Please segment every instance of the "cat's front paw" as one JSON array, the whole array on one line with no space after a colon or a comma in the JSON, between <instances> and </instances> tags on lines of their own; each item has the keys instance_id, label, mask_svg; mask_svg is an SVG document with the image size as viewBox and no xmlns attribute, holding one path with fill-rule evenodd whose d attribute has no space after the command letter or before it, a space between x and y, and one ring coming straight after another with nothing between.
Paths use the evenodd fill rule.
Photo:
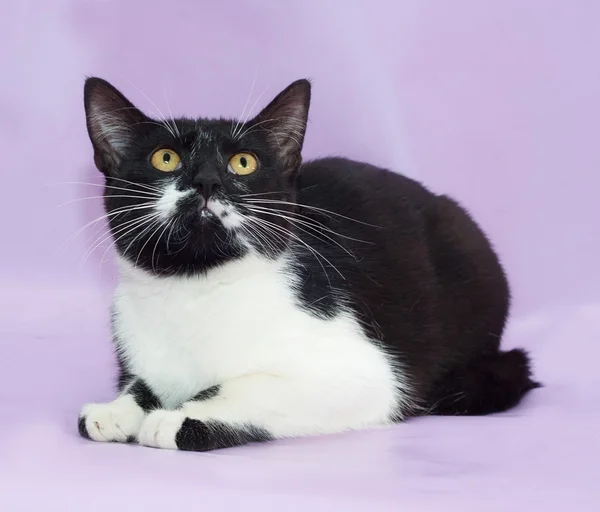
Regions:
<instances>
[{"instance_id":1,"label":"cat's front paw","mask_svg":"<svg viewBox=\"0 0 600 512\"><path fill-rule=\"evenodd\" d=\"M138 436L138 440L141 445L152 447L170 449L177 449L176 436L187 416L180 411L166 410L155 410L148 415L143 422Z\"/></svg>"},{"instance_id":2,"label":"cat's front paw","mask_svg":"<svg viewBox=\"0 0 600 512\"><path fill-rule=\"evenodd\" d=\"M137 437L145 414L130 394L118 398L112 402L100 404L86 404L80 412L78 425L80 434L84 437L95 441L106 442L128 442Z\"/></svg>"}]
</instances>

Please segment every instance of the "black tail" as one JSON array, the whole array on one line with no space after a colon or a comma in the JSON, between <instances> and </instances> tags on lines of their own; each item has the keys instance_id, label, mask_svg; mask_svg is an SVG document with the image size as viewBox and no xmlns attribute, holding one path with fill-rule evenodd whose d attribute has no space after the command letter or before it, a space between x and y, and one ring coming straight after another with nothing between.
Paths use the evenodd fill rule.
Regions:
<instances>
[{"instance_id":1,"label":"black tail","mask_svg":"<svg viewBox=\"0 0 600 512\"><path fill-rule=\"evenodd\" d=\"M471 364L451 371L437 385L431 400L432 414L445 415L482 415L504 411L518 404L523 397L529 391L542 385L532 380L528 354L522 349L515 349L507 352L500 351L486 355Z\"/></svg>"}]
</instances>

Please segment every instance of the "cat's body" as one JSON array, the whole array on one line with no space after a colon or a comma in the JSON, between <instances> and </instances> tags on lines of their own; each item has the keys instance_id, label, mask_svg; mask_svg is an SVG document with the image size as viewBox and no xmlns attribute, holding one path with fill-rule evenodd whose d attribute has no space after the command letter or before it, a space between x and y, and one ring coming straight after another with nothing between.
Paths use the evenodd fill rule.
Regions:
<instances>
[{"instance_id":1,"label":"cat's body","mask_svg":"<svg viewBox=\"0 0 600 512\"><path fill-rule=\"evenodd\" d=\"M197 130L196 124L180 121L180 176L155 182L141 172L144 155L165 144L144 143L156 133L140 133L141 144L124 129L111 147L102 146L114 135L114 118L97 128L92 93L102 92L114 108L125 100L101 81L86 86L88 122L99 168L107 174L107 205L119 252L120 281L113 304L113 330L121 371L118 397L113 403L86 405L80 417L80 433L95 440L124 441L133 438L148 446L204 450L269 439L335 432L384 425L419 414L480 414L506 410L537 384L530 380L527 356L522 351L500 352L499 345L509 306L509 288L500 264L484 234L460 206L447 197L434 195L414 180L375 167L342 159L323 159L299 166L299 149L309 100L297 82L285 91L246 130L290 116L289 137L269 146L273 127L262 134L264 140L250 140L228 150L229 141L221 120ZM232 161L250 149L260 162L255 180L228 182ZM143 233L144 220L133 212L150 208L158 225ZM153 203L148 206L133 204L118 187ZM136 163L121 177L128 164L119 149L126 144ZM208 155L199 157L198 133L203 133ZM192 133L189 152L184 144L186 128ZM285 120L277 133L285 135ZM124 214L134 218L117 221Z\"/></svg>"}]
</instances>

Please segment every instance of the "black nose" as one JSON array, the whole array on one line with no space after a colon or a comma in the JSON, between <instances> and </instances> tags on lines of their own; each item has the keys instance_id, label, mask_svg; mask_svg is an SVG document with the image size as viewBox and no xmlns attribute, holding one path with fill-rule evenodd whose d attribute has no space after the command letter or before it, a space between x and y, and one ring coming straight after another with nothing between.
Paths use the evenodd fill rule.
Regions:
<instances>
[{"instance_id":1,"label":"black nose","mask_svg":"<svg viewBox=\"0 0 600 512\"><path fill-rule=\"evenodd\" d=\"M213 195L215 191L222 187L221 179L217 176L205 176L199 175L194 178L193 182L193 186L207 199Z\"/></svg>"}]
</instances>

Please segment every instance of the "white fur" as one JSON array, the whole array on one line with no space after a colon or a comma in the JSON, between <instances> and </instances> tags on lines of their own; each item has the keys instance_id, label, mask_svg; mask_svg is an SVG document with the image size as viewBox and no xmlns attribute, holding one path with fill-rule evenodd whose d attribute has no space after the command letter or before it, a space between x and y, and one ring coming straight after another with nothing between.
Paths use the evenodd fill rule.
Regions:
<instances>
[{"instance_id":1,"label":"white fur","mask_svg":"<svg viewBox=\"0 0 600 512\"><path fill-rule=\"evenodd\" d=\"M183 198L194 193L193 189L178 190L176 182L171 182L166 185L163 190L161 196L156 203L155 209L163 221L170 219L174 214L177 208L178 202ZM218 199L210 198L205 206L220 220L224 227L231 230L240 227L243 223L244 218L232 205L219 201Z\"/></svg>"},{"instance_id":2,"label":"white fur","mask_svg":"<svg viewBox=\"0 0 600 512\"><path fill-rule=\"evenodd\" d=\"M223 225L226 229L232 229L240 227L244 222L244 216L238 213L232 205L210 198L208 201L207 206L220 220Z\"/></svg>"},{"instance_id":3,"label":"white fur","mask_svg":"<svg viewBox=\"0 0 600 512\"><path fill-rule=\"evenodd\" d=\"M170 182L164 188L162 194L155 206L156 211L160 214L163 221L171 218L176 210L179 200L194 192L192 189L182 191L178 189L175 182Z\"/></svg>"},{"instance_id":4,"label":"white fur","mask_svg":"<svg viewBox=\"0 0 600 512\"><path fill-rule=\"evenodd\" d=\"M124 394L111 402L103 404L87 404L81 409L80 417L85 418L86 429L91 439L97 441L112 442L110 441L125 442L131 436L137 436L145 414L130 394Z\"/></svg>"},{"instance_id":5,"label":"white fur","mask_svg":"<svg viewBox=\"0 0 600 512\"><path fill-rule=\"evenodd\" d=\"M179 411L163 410L155 410L148 415L142 424L138 437L138 442L143 445L152 447L170 449L176 449L175 437L186 417L184 413Z\"/></svg>"},{"instance_id":6,"label":"white fur","mask_svg":"<svg viewBox=\"0 0 600 512\"><path fill-rule=\"evenodd\" d=\"M331 320L317 318L301 309L294 293L289 254L273 262L251 253L242 259L214 269L202 276L157 278L120 259L121 278L114 300L116 334L133 373L143 379L168 410L183 405L181 410L156 411L146 417L139 436L142 444L174 449L174 437L185 416L201 420L218 420L234 425L252 425L266 429L274 438L333 432L386 424L402 413L401 406L410 401L410 390L403 375L379 345L366 337L353 315L344 311ZM201 402L186 402L201 391L214 385L221 385L218 396Z\"/></svg>"}]
</instances>

